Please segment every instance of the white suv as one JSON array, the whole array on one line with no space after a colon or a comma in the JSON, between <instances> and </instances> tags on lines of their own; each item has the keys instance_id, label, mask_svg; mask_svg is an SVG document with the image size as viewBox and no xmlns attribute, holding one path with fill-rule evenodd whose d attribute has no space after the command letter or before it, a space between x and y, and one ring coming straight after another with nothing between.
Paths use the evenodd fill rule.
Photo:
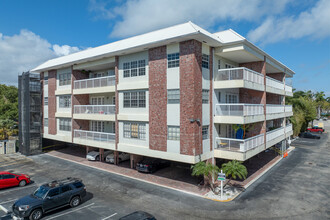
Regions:
<instances>
[{"instance_id":1,"label":"white suv","mask_svg":"<svg viewBox=\"0 0 330 220\"><path fill-rule=\"evenodd\" d=\"M130 158L130 154L124 153L125 152L120 152L118 156L119 163L123 161L129 160ZM110 163L114 163L114 153L109 154L106 158L106 162Z\"/></svg>"}]
</instances>

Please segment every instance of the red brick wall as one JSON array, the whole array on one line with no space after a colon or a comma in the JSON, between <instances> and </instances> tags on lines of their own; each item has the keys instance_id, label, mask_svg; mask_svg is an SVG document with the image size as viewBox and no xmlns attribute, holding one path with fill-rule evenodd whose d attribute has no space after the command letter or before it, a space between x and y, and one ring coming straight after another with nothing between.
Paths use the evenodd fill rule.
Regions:
<instances>
[{"instance_id":1,"label":"red brick wall","mask_svg":"<svg viewBox=\"0 0 330 220\"><path fill-rule=\"evenodd\" d=\"M202 126L196 122L191 123L189 119L198 119L202 122L202 69L201 65L202 61L202 44L195 40L188 40L190 41L181 42L180 45L180 153L186 155L194 155L194 148L195 150L195 155L202 154Z\"/></svg>"},{"instance_id":2,"label":"red brick wall","mask_svg":"<svg viewBox=\"0 0 330 220\"><path fill-rule=\"evenodd\" d=\"M167 70L167 55L166 46L162 46L155 48L149 49L149 141L150 149L163 151L167 151L167 80L166 76Z\"/></svg>"},{"instance_id":3,"label":"red brick wall","mask_svg":"<svg viewBox=\"0 0 330 220\"><path fill-rule=\"evenodd\" d=\"M117 118L117 114L119 114L119 94L117 88L117 87L119 80L119 58L117 55L115 58L115 107L116 105L115 110L115 133L116 137L115 144L115 148L118 149L119 137L119 123Z\"/></svg>"},{"instance_id":4,"label":"red brick wall","mask_svg":"<svg viewBox=\"0 0 330 220\"><path fill-rule=\"evenodd\" d=\"M48 133L54 135L58 134L57 133L56 120L55 116L56 110L56 98L55 94L56 86L56 75L57 71L56 70L52 70L48 72L48 125Z\"/></svg>"},{"instance_id":5,"label":"red brick wall","mask_svg":"<svg viewBox=\"0 0 330 220\"><path fill-rule=\"evenodd\" d=\"M266 125L265 127L264 122L256 122L258 123L247 124L248 128L246 133L246 137L244 138L249 138L266 132Z\"/></svg>"},{"instance_id":6,"label":"red brick wall","mask_svg":"<svg viewBox=\"0 0 330 220\"><path fill-rule=\"evenodd\" d=\"M214 48L210 47L209 65L210 75L210 88L209 93L210 111L210 120L209 131L210 145L210 149L212 152L213 144L213 80L213 49ZM214 164L213 162L212 164Z\"/></svg>"},{"instance_id":7,"label":"red brick wall","mask_svg":"<svg viewBox=\"0 0 330 220\"><path fill-rule=\"evenodd\" d=\"M277 73L271 73L266 75L274 79L278 80L282 82L284 82L284 75L285 77L284 73L281 72Z\"/></svg>"},{"instance_id":8,"label":"red brick wall","mask_svg":"<svg viewBox=\"0 0 330 220\"><path fill-rule=\"evenodd\" d=\"M89 121L87 120L81 120L73 119L72 122L72 131L76 130L74 129L81 130L89 130Z\"/></svg>"},{"instance_id":9,"label":"red brick wall","mask_svg":"<svg viewBox=\"0 0 330 220\"><path fill-rule=\"evenodd\" d=\"M279 105L277 104L282 104L280 100L280 95L269 93L267 93L266 96L267 104L275 104Z\"/></svg>"},{"instance_id":10,"label":"red brick wall","mask_svg":"<svg viewBox=\"0 0 330 220\"><path fill-rule=\"evenodd\" d=\"M264 92L260 91L253 90L242 88L240 88L239 91L239 102L241 103L258 104L265 104L265 99L263 99Z\"/></svg>"}]
</instances>

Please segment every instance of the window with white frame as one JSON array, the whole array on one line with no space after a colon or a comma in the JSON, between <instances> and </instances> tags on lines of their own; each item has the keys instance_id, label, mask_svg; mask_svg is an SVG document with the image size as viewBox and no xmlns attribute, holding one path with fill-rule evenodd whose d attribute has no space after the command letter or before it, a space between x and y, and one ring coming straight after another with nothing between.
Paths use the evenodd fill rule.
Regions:
<instances>
[{"instance_id":1,"label":"window with white frame","mask_svg":"<svg viewBox=\"0 0 330 220\"><path fill-rule=\"evenodd\" d=\"M92 97L91 100L92 105L104 105L105 101L104 97L102 96L98 96L100 97Z\"/></svg>"},{"instance_id":2,"label":"window with white frame","mask_svg":"<svg viewBox=\"0 0 330 220\"><path fill-rule=\"evenodd\" d=\"M202 139L204 140L209 139L209 126L203 126L202 129Z\"/></svg>"},{"instance_id":3,"label":"window with white frame","mask_svg":"<svg viewBox=\"0 0 330 220\"><path fill-rule=\"evenodd\" d=\"M232 127L232 125L226 125L226 138L235 138L235 131Z\"/></svg>"},{"instance_id":4,"label":"window with white frame","mask_svg":"<svg viewBox=\"0 0 330 220\"><path fill-rule=\"evenodd\" d=\"M206 104L209 103L209 90L207 90L203 89L202 92L202 103Z\"/></svg>"},{"instance_id":5,"label":"window with white frame","mask_svg":"<svg viewBox=\"0 0 330 220\"><path fill-rule=\"evenodd\" d=\"M170 89L166 92L168 92L167 97L168 95L167 99L168 97L168 104L176 104L180 103L180 90L178 89Z\"/></svg>"},{"instance_id":6,"label":"window with white frame","mask_svg":"<svg viewBox=\"0 0 330 220\"><path fill-rule=\"evenodd\" d=\"M168 68L180 67L179 66L179 53L171 53L173 54L168 54L167 57Z\"/></svg>"},{"instance_id":7,"label":"window with white frame","mask_svg":"<svg viewBox=\"0 0 330 220\"><path fill-rule=\"evenodd\" d=\"M203 54L202 55L202 67L208 69L209 67L209 55Z\"/></svg>"},{"instance_id":8,"label":"window with white frame","mask_svg":"<svg viewBox=\"0 0 330 220\"><path fill-rule=\"evenodd\" d=\"M71 73L62 73L60 74L59 75L59 86L68 85L72 84L71 83Z\"/></svg>"},{"instance_id":9,"label":"window with white frame","mask_svg":"<svg viewBox=\"0 0 330 220\"><path fill-rule=\"evenodd\" d=\"M70 108L71 106L71 96L69 95L65 95L63 96L59 96L59 107L62 108Z\"/></svg>"},{"instance_id":10,"label":"window with white frame","mask_svg":"<svg viewBox=\"0 0 330 220\"><path fill-rule=\"evenodd\" d=\"M146 124L144 123L126 122L124 122L124 127L123 125L124 130L123 135L124 133L124 138L131 138L145 140L146 138Z\"/></svg>"},{"instance_id":11,"label":"window with white frame","mask_svg":"<svg viewBox=\"0 0 330 220\"><path fill-rule=\"evenodd\" d=\"M123 63L123 77L130 77L141 76L145 75L145 72L146 64L145 60L137 60L139 61L135 61L127 62Z\"/></svg>"},{"instance_id":12,"label":"window with white frame","mask_svg":"<svg viewBox=\"0 0 330 220\"><path fill-rule=\"evenodd\" d=\"M225 66L226 69L235 68L233 65L229 64L226 63Z\"/></svg>"},{"instance_id":13,"label":"window with white frame","mask_svg":"<svg viewBox=\"0 0 330 220\"><path fill-rule=\"evenodd\" d=\"M226 94L226 103L238 103L238 95L236 94Z\"/></svg>"},{"instance_id":14,"label":"window with white frame","mask_svg":"<svg viewBox=\"0 0 330 220\"><path fill-rule=\"evenodd\" d=\"M48 118L44 118L44 127L48 127Z\"/></svg>"},{"instance_id":15,"label":"window with white frame","mask_svg":"<svg viewBox=\"0 0 330 220\"><path fill-rule=\"evenodd\" d=\"M105 130L105 122L101 121L91 121L91 130L95 132L104 132Z\"/></svg>"},{"instance_id":16,"label":"window with white frame","mask_svg":"<svg viewBox=\"0 0 330 220\"><path fill-rule=\"evenodd\" d=\"M146 106L146 91L133 91L131 92L124 92L123 94L124 98L123 107L126 108L145 108Z\"/></svg>"},{"instance_id":17,"label":"window with white frame","mask_svg":"<svg viewBox=\"0 0 330 220\"><path fill-rule=\"evenodd\" d=\"M48 76L44 76L44 85L48 85Z\"/></svg>"},{"instance_id":18,"label":"window with white frame","mask_svg":"<svg viewBox=\"0 0 330 220\"><path fill-rule=\"evenodd\" d=\"M67 119L61 118L59 120L59 130L64 131L71 131L71 119Z\"/></svg>"},{"instance_id":19,"label":"window with white frame","mask_svg":"<svg viewBox=\"0 0 330 220\"><path fill-rule=\"evenodd\" d=\"M44 105L47 106L48 106L48 97L44 97Z\"/></svg>"},{"instance_id":20,"label":"window with white frame","mask_svg":"<svg viewBox=\"0 0 330 220\"><path fill-rule=\"evenodd\" d=\"M180 126L168 126L168 140L180 140Z\"/></svg>"}]
</instances>

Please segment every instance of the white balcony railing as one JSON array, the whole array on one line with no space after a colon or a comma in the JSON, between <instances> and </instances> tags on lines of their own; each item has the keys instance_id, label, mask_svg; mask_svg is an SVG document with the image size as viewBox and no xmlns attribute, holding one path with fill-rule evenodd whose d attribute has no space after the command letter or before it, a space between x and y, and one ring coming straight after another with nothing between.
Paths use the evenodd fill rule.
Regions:
<instances>
[{"instance_id":1,"label":"white balcony railing","mask_svg":"<svg viewBox=\"0 0 330 220\"><path fill-rule=\"evenodd\" d=\"M287 133L293 130L292 124L288 124L290 125L287 125L285 129L286 133Z\"/></svg>"},{"instance_id":2,"label":"white balcony railing","mask_svg":"<svg viewBox=\"0 0 330 220\"><path fill-rule=\"evenodd\" d=\"M243 116L260 115L264 114L264 108L263 104L246 104L236 103L232 103L228 104L226 103L224 104L216 104L216 115L221 116Z\"/></svg>"},{"instance_id":3,"label":"white balcony railing","mask_svg":"<svg viewBox=\"0 0 330 220\"><path fill-rule=\"evenodd\" d=\"M266 107L266 114L271 114L280 113L284 113L285 106L283 105L279 105L267 104Z\"/></svg>"},{"instance_id":4,"label":"white balcony railing","mask_svg":"<svg viewBox=\"0 0 330 220\"><path fill-rule=\"evenodd\" d=\"M266 85L277 89L284 90L284 83L280 81L267 76L266 77Z\"/></svg>"},{"instance_id":5,"label":"white balcony railing","mask_svg":"<svg viewBox=\"0 0 330 220\"><path fill-rule=\"evenodd\" d=\"M104 77L101 77L88 79L78 80L74 81L74 89L78 89L95 88L100 87L111 86L115 85L115 76L108 76Z\"/></svg>"},{"instance_id":6,"label":"white balcony railing","mask_svg":"<svg viewBox=\"0 0 330 220\"><path fill-rule=\"evenodd\" d=\"M216 74L215 72L214 81L237 80L245 80L264 85L264 77L262 74L252 70L248 69L244 67L239 67L241 68L220 69Z\"/></svg>"},{"instance_id":7,"label":"white balcony railing","mask_svg":"<svg viewBox=\"0 0 330 220\"><path fill-rule=\"evenodd\" d=\"M232 151L236 151L245 152L254 148L262 144L264 144L264 134L262 134L246 139L242 139L224 138L220 137L216 138L216 142L217 146L218 149L222 149Z\"/></svg>"},{"instance_id":8,"label":"white balcony railing","mask_svg":"<svg viewBox=\"0 0 330 220\"><path fill-rule=\"evenodd\" d=\"M82 130L74 130L74 138L77 138L87 140L103 142L114 143L115 141L115 134L113 133L98 132Z\"/></svg>"},{"instance_id":9,"label":"white balcony railing","mask_svg":"<svg viewBox=\"0 0 330 220\"><path fill-rule=\"evenodd\" d=\"M285 112L292 112L293 111L292 106L293 105L285 105Z\"/></svg>"},{"instance_id":10,"label":"white balcony railing","mask_svg":"<svg viewBox=\"0 0 330 220\"><path fill-rule=\"evenodd\" d=\"M285 87L285 91L288 92L292 92L292 86L286 84Z\"/></svg>"},{"instance_id":11,"label":"white balcony railing","mask_svg":"<svg viewBox=\"0 0 330 220\"><path fill-rule=\"evenodd\" d=\"M270 131L266 133L266 140L267 142L272 140L276 138L282 136L280 135L284 135L284 127L279 127L281 128L278 128L274 130Z\"/></svg>"},{"instance_id":12,"label":"white balcony railing","mask_svg":"<svg viewBox=\"0 0 330 220\"><path fill-rule=\"evenodd\" d=\"M106 115L115 114L115 109L116 111L115 105L77 105L75 106L74 107L74 114L104 114Z\"/></svg>"}]
</instances>

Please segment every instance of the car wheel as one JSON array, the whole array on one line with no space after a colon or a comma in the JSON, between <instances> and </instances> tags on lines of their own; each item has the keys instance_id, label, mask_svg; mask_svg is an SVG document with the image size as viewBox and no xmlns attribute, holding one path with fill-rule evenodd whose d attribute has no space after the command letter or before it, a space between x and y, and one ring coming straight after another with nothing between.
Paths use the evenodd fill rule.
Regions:
<instances>
[{"instance_id":1,"label":"car wheel","mask_svg":"<svg viewBox=\"0 0 330 220\"><path fill-rule=\"evenodd\" d=\"M99 161L100 159L99 155L98 157L97 155L95 158L96 161Z\"/></svg>"},{"instance_id":2,"label":"car wheel","mask_svg":"<svg viewBox=\"0 0 330 220\"><path fill-rule=\"evenodd\" d=\"M29 220L37 220L41 219L42 215L42 210L40 209L36 209L32 211L29 217Z\"/></svg>"},{"instance_id":3,"label":"car wheel","mask_svg":"<svg viewBox=\"0 0 330 220\"><path fill-rule=\"evenodd\" d=\"M119 157L118 163L121 163L122 161L121 157L120 159Z\"/></svg>"},{"instance_id":4,"label":"car wheel","mask_svg":"<svg viewBox=\"0 0 330 220\"><path fill-rule=\"evenodd\" d=\"M78 206L80 204L81 200L79 196L76 196L72 198L70 202L70 205L72 208Z\"/></svg>"},{"instance_id":5,"label":"car wheel","mask_svg":"<svg viewBox=\"0 0 330 220\"><path fill-rule=\"evenodd\" d=\"M26 185L26 181L25 180L21 180L19 183L19 186L22 187Z\"/></svg>"}]
</instances>

